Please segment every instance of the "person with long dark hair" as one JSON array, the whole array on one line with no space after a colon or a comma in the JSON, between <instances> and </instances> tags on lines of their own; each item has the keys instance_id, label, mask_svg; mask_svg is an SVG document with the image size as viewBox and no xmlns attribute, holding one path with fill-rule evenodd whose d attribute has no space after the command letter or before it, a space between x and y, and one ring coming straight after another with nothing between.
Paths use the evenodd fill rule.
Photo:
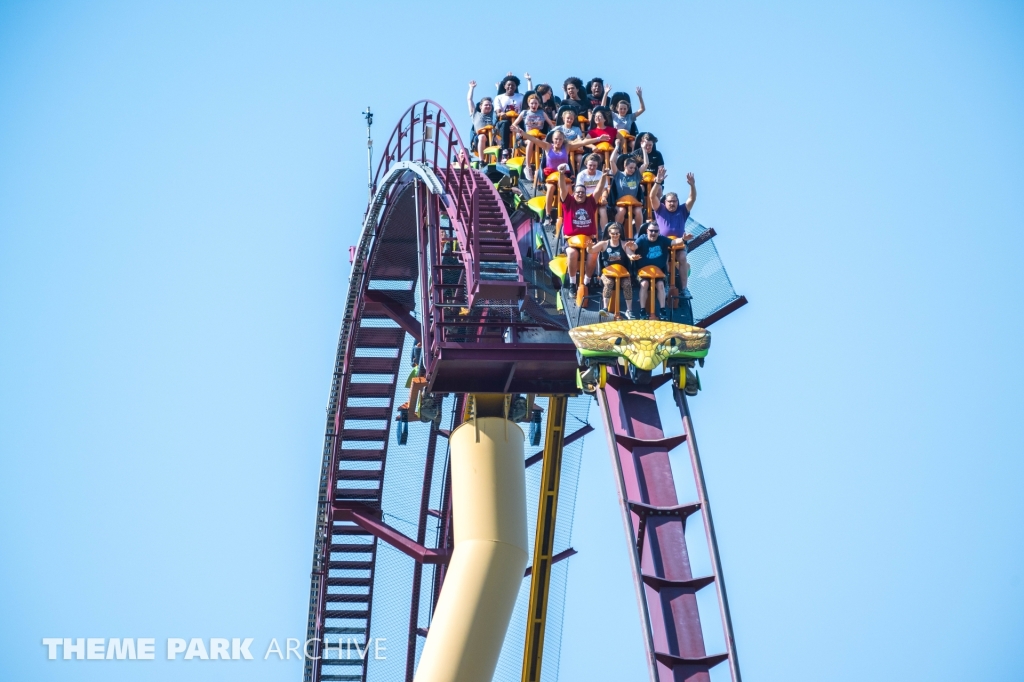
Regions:
<instances>
[{"instance_id":1,"label":"person with long dark hair","mask_svg":"<svg viewBox=\"0 0 1024 682\"><path fill-rule=\"evenodd\" d=\"M607 312L610 307L610 300L615 294L615 279L604 275L602 271L610 265L617 264L629 269L629 259L636 253L622 239L622 225L616 221L606 224L604 240L592 244L588 249L588 254L598 254L598 266L597 271L600 275L603 286L602 296L603 300L602 311ZM624 277L621 281L621 292L625 301L625 319L632 319L632 313L633 291L630 277Z\"/></svg>"},{"instance_id":2,"label":"person with long dark hair","mask_svg":"<svg viewBox=\"0 0 1024 682\"><path fill-rule=\"evenodd\" d=\"M594 138L597 137L607 136L609 141L614 141L618 133L611 124L611 112L605 107L597 107L592 111L591 118L591 127L588 131L588 137Z\"/></svg>"}]
</instances>

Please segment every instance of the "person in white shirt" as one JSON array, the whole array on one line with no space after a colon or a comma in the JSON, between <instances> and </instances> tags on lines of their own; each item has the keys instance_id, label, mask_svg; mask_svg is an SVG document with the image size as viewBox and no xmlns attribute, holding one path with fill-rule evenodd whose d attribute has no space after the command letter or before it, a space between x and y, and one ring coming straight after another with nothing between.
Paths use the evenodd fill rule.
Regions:
<instances>
[{"instance_id":1,"label":"person in white shirt","mask_svg":"<svg viewBox=\"0 0 1024 682\"><path fill-rule=\"evenodd\" d=\"M514 112L518 114L523 108L523 95L518 92L520 80L510 72L500 83L498 89L498 94L494 99L494 108L497 120L497 129L501 136L501 144L504 149L512 149L512 143L510 125L511 120L505 116L506 112Z\"/></svg>"},{"instance_id":2,"label":"person in white shirt","mask_svg":"<svg viewBox=\"0 0 1024 682\"><path fill-rule=\"evenodd\" d=\"M602 156L598 153L591 153L584 160L584 169L579 172L576 177L575 185L585 187L587 196L593 195L598 205L597 213L600 219L600 225L608 222L606 206L604 202L604 191L598 192L601 180L605 175L599 168L603 161Z\"/></svg>"}]
</instances>

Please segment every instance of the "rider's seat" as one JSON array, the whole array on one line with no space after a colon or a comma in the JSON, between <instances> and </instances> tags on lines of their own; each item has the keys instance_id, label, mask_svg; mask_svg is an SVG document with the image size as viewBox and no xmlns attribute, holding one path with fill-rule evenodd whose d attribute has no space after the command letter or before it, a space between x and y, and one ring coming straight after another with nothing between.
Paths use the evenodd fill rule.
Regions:
<instances>
[{"instance_id":1,"label":"rider's seat","mask_svg":"<svg viewBox=\"0 0 1024 682\"><path fill-rule=\"evenodd\" d=\"M638 278L642 280L647 280L649 284L648 299L648 313L653 319L656 311L656 280L661 279L665 279L665 274L659 267L652 265L648 265L640 268L638 272Z\"/></svg>"},{"instance_id":2,"label":"rider's seat","mask_svg":"<svg viewBox=\"0 0 1024 682\"><path fill-rule=\"evenodd\" d=\"M538 220L543 220L546 212L546 197L542 196L538 196L530 199L525 203L534 213L537 217Z\"/></svg>"},{"instance_id":3,"label":"rider's seat","mask_svg":"<svg viewBox=\"0 0 1024 682\"><path fill-rule=\"evenodd\" d=\"M596 151L603 153L604 157L604 168L608 168L610 163L610 155L614 148L613 144L609 142L600 142L595 147Z\"/></svg>"},{"instance_id":4,"label":"rider's seat","mask_svg":"<svg viewBox=\"0 0 1024 682\"><path fill-rule=\"evenodd\" d=\"M582 306L587 296L587 288L583 281L586 274L587 249L590 245L590 236L579 234L568 237L566 242L567 246L578 250L579 254L577 274L578 282L576 297L576 302L577 306Z\"/></svg>"},{"instance_id":5,"label":"rider's seat","mask_svg":"<svg viewBox=\"0 0 1024 682\"><path fill-rule=\"evenodd\" d=\"M614 296L610 303L610 310L614 315L615 320L621 319L620 306L620 280L631 277L629 272L622 264L614 263L602 269L602 275L614 280L615 284Z\"/></svg>"},{"instance_id":6,"label":"rider's seat","mask_svg":"<svg viewBox=\"0 0 1024 682\"><path fill-rule=\"evenodd\" d=\"M554 171L546 176L545 183L550 186L554 186L556 198L558 221L556 224L556 231L561 226L562 218L562 202L557 199L557 187L560 176L559 171ZM550 209L546 204L546 195L545 197L545 210Z\"/></svg>"},{"instance_id":7,"label":"rider's seat","mask_svg":"<svg viewBox=\"0 0 1024 682\"><path fill-rule=\"evenodd\" d=\"M483 157L481 160L484 164L496 163L499 157L500 151L500 145L494 145L493 137L494 129L494 125L485 125L475 132L479 136L486 136L487 143L483 153ZM488 161L488 157L493 157L493 161Z\"/></svg>"},{"instance_id":8,"label":"rider's seat","mask_svg":"<svg viewBox=\"0 0 1024 682\"><path fill-rule=\"evenodd\" d=\"M631 152L633 147L633 143L635 139L635 136L630 134L627 130L619 129L618 132L618 137L623 140L623 146L625 151Z\"/></svg>"},{"instance_id":9,"label":"rider's seat","mask_svg":"<svg viewBox=\"0 0 1024 682\"><path fill-rule=\"evenodd\" d=\"M669 305L673 310L679 307L679 300L680 292L676 284L676 274L678 266L677 253L687 248L685 243L681 244L675 244L670 247L669 270L668 280L669 286L667 293ZM688 272L686 277L689 277L691 266L687 263ZM685 291L683 293L684 297L688 296Z\"/></svg>"},{"instance_id":10,"label":"rider's seat","mask_svg":"<svg viewBox=\"0 0 1024 682\"><path fill-rule=\"evenodd\" d=\"M517 156L506 160L505 165L510 169L516 169L522 176L522 168L525 161L525 157L521 156Z\"/></svg>"},{"instance_id":11,"label":"rider's seat","mask_svg":"<svg viewBox=\"0 0 1024 682\"><path fill-rule=\"evenodd\" d=\"M642 175L642 183L645 187L645 205L647 217L647 220L653 220L653 212L651 206L651 189L656 180L656 176L654 172L646 171Z\"/></svg>"},{"instance_id":12,"label":"rider's seat","mask_svg":"<svg viewBox=\"0 0 1024 682\"><path fill-rule=\"evenodd\" d=\"M543 151L540 145L534 145L533 152L533 158L530 160L534 167L534 187L536 188L539 183L539 176L542 171L541 166ZM544 139L545 137L544 133L540 130L537 129L527 130L527 136L537 139Z\"/></svg>"},{"instance_id":13,"label":"rider's seat","mask_svg":"<svg viewBox=\"0 0 1024 682\"><path fill-rule=\"evenodd\" d=\"M626 215L625 218L625 234L627 240L633 240L633 226L632 224L634 208L643 205L634 195L626 195L616 200L616 207L625 208Z\"/></svg>"}]
</instances>

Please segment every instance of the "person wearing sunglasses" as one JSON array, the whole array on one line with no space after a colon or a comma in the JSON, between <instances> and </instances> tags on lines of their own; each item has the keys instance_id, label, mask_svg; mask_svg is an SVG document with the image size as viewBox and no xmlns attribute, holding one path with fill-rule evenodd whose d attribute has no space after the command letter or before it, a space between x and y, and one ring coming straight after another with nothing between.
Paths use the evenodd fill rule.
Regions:
<instances>
[{"instance_id":1,"label":"person wearing sunglasses","mask_svg":"<svg viewBox=\"0 0 1024 682\"><path fill-rule=\"evenodd\" d=\"M642 225L640 236L633 242L627 242L626 246L636 253L630 258L638 261L639 268L651 265L658 267L662 272L666 272L667 261L672 246L685 243L682 238L671 239L660 234L660 230L657 222L647 222ZM657 317L661 320L668 320L668 314L666 307L666 292L664 279L658 279L657 284L658 310ZM640 318L649 319L646 311L647 297L650 293L650 280L643 278L640 283L639 301L640 305Z\"/></svg>"}]
</instances>

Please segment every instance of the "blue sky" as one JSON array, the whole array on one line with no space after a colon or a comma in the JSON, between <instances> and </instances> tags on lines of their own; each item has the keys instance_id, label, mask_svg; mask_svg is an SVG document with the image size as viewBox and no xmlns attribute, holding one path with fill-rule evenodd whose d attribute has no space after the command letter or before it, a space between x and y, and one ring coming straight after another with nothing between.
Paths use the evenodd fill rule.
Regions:
<instances>
[{"instance_id":1,"label":"blue sky","mask_svg":"<svg viewBox=\"0 0 1024 682\"><path fill-rule=\"evenodd\" d=\"M486 89L510 68L547 82L600 75L620 90L642 85L649 109L640 122L658 134L672 180L694 171L699 194L693 217L717 229L719 251L748 306L714 327L713 349L693 408L721 545L742 667L748 680L1024 680L1024 449L1017 415L1022 405L1021 183L1024 173L1024 9L1012 3L647 3L620 25L621 3L558 4L549 23L537 5L532 25L469 2L438 7L396 3L0 3L0 678L16 680L296 680L296 663L225 664L49 662L41 637L289 637L303 634L323 418L348 272L347 256L365 205L365 131L359 110L373 105L381 142L406 106L428 96L461 118L468 79ZM634 604L607 454L595 437L581 472L561 679L643 680ZM590 17L607 20L597 39Z\"/></svg>"}]
</instances>

